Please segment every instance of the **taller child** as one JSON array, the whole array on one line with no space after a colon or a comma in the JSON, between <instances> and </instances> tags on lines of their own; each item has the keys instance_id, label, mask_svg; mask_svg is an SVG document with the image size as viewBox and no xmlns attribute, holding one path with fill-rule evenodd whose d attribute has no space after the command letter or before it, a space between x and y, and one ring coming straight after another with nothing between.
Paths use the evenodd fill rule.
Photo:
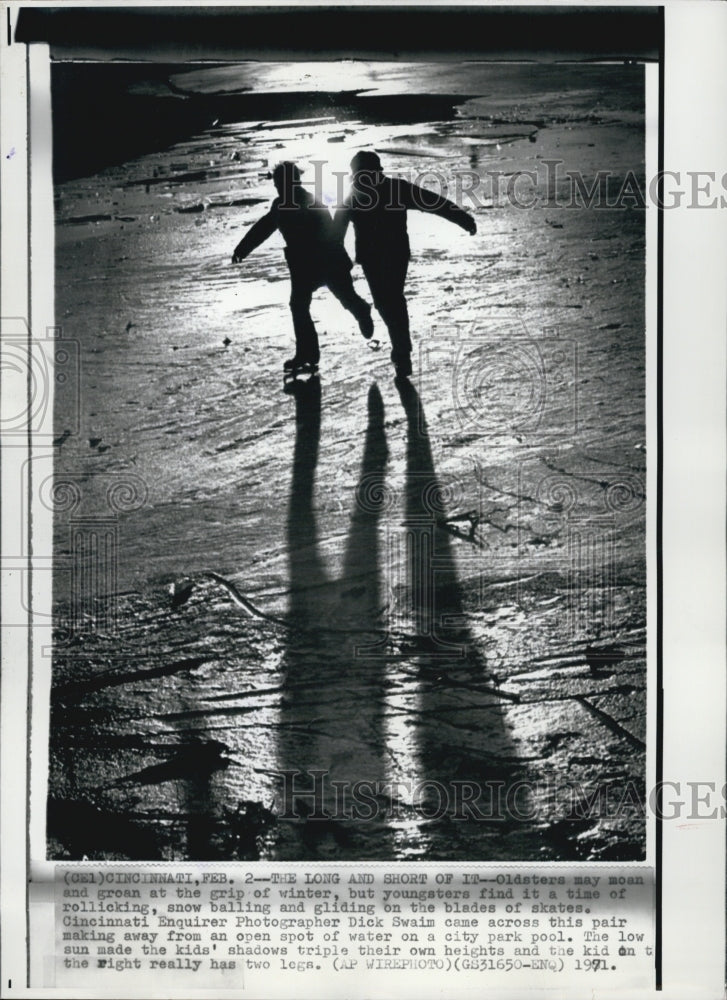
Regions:
<instances>
[{"instance_id":1,"label":"taller child","mask_svg":"<svg viewBox=\"0 0 727 1000\"><path fill-rule=\"evenodd\" d=\"M336 237L342 242L349 222L354 223L356 259L361 265L369 285L375 305L388 329L392 347L391 357L398 377L405 378L411 374L411 344L408 312L404 289L410 254L407 226L407 210L412 209L434 213L458 225L472 235L477 231L474 217L452 202L405 180L385 176L378 155L373 152L361 151L351 161L352 185L350 193L336 213L334 223Z\"/></svg>"}]
</instances>

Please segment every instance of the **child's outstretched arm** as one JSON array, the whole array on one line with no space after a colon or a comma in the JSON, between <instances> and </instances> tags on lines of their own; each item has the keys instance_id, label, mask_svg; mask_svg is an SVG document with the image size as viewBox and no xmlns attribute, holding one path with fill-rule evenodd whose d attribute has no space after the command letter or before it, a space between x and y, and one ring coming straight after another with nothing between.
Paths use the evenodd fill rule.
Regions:
<instances>
[{"instance_id":1,"label":"child's outstretched arm","mask_svg":"<svg viewBox=\"0 0 727 1000\"><path fill-rule=\"evenodd\" d=\"M236 247L232 256L232 262L237 263L241 261L272 235L278 226L278 217L276 209L272 209L251 227Z\"/></svg>"},{"instance_id":2,"label":"child's outstretched arm","mask_svg":"<svg viewBox=\"0 0 727 1000\"><path fill-rule=\"evenodd\" d=\"M477 230L476 221L472 215L447 199L417 185L402 181L402 187L407 203L405 207L435 214L457 225L473 236Z\"/></svg>"}]
</instances>

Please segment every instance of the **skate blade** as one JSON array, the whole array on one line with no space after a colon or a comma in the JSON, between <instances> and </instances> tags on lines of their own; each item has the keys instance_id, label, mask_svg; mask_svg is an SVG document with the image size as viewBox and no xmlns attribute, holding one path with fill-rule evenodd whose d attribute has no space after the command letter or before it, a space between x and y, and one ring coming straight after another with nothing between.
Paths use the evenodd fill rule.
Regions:
<instances>
[{"instance_id":1,"label":"skate blade","mask_svg":"<svg viewBox=\"0 0 727 1000\"><path fill-rule=\"evenodd\" d=\"M311 393L320 392L320 376L316 373L299 377L285 378L283 384L283 391L286 395L298 397L299 396L306 396Z\"/></svg>"},{"instance_id":2,"label":"skate blade","mask_svg":"<svg viewBox=\"0 0 727 1000\"><path fill-rule=\"evenodd\" d=\"M288 369L284 371L283 378L285 383L296 381L305 382L318 376L319 370L317 365L306 365L292 369Z\"/></svg>"},{"instance_id":3,"label":"skate blade","mask_svg":"<svg viewBox=\"0 0 727 1000\"><path fill-rule=\"evenodd\" d=\"M373 338L369 340L368 339L367 344L368 348L373 351L379 351L381 347L381 341L375 338Z\"/></svg>"}]
</instances>

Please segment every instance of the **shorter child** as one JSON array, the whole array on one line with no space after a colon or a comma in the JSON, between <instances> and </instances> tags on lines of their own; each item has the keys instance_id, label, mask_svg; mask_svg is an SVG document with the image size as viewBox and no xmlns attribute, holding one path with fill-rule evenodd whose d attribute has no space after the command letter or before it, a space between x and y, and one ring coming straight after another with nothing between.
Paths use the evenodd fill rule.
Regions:
<instances>
[{"instance_id":1,"label":"shorter child","mask_svg":"<svg viewBox=\"0 0 727 1000\"><path fill-rule=\"evenodd\" d=\"M295 333L296 347L295 356L284 363L284 370L294 371L303 367L317 368L320 356L318 336L309 311L314 291L325 285L357 320L362 334L367 339L372 338L373 326L370 305L355 292L351 276L352 263L345 250L342 241L334 236L333 221L327 208L302 186L300 171L293 162L281 162L273 170L273 179L278 195L273 201L267 214L251 227L235 249L232 258L233 263L240 262L274 233L276 229L282 233L286 244L285 254L291 277L290 305Z\"/></svg>"}]
</instances>

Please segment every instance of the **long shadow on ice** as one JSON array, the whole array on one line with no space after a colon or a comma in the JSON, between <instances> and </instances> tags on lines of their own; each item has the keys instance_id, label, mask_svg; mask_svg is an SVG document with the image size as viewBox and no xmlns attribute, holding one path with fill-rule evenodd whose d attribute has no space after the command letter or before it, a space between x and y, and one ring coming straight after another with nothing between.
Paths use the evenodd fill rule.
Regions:
<instances>
[{"instance_id":1,"label":"long shadow on ice","mask_svg":"<svg viewBox=\"0 0 727 1000\"><path fill-rule=\"evenodd\" d=\"M407 423L405 483L388 474L383 402L377 386L370 388L364 453L354 496L340 579L332 579L321 555L315 501L315 488L321 424L321 387L317 379L295 386L296 433L287 535L290 575L289 632L278 730L278 765L280 781L278 858L497 859L534 856L533 830L521 821L526 805L522 794L510 801L509 790L521 775L497 693L468 620L450 535L440 527L450 497L450 485L437 478L424 414L417 392L409 383L398 388Z\"/></svg>"},{"instance_id":2,"label":"long shadow on ice","mask_svg":"<svg viewBox=\"0 0 727 1000\"><path fill-rule=\"evenodd\" d=\"M289 619L291 626L285 663L279 739L279 769L285 776L282 783L280 856L297 858L390 856L388 837L375 796L386 777L382 723L385 662L372 663L355 655L363 636L370 642L378 623L379 581L378 532L379 508L375 503L354 505L340 580L331 580L321 558L315 509L315 475L320 439L321 386L317 379L292 385L296 411L296 434L287 529L290 579ZM383 403L375 385L368 394L368 421L361 470L361 481L381 481L387 456L383 425Z\"/></svg>"},{"instance_id":3,"label":"long shadow on ice","mask_svg":"<svg viewBox=\"0 0 727 1000\"><path fill-rule=\"evenodd\" d=\"M442 526L456 497L460 481L441 480L436 472L424 409L416 389L408 382L396 383L407 421L406 474L403 501L403 558L393 561L390 586L394 593L395 629L403 631L402 648L412 650L410 659L399 662L399 742L405 754L418 821L405 827L404 851L432 859L463 858L482 860L535 856L522 840L532 840L532 829L521 821L526 812L527 787L521 783L517 798L511 795L522 776L503 713L502 699L488 670L480 642L468 622L468 610L454 555L452 535Z\"/></svg>"}]
</instances>

